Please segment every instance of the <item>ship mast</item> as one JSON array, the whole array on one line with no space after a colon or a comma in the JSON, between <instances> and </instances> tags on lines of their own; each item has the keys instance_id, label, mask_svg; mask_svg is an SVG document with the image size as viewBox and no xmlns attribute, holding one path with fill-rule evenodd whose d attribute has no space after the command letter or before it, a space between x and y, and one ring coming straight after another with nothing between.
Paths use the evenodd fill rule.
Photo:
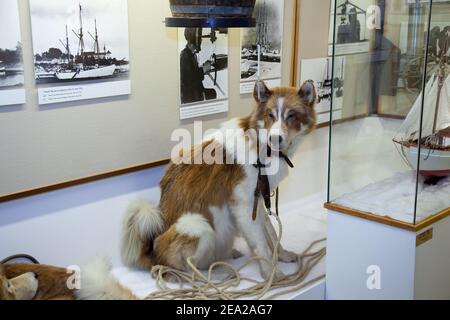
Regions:
<instances>
[{"instance_id":1,"label":"ship mast","mask_svg":"<svg viewBox=\"0 0 450 320\"><path fill-rule=\"evenodd\" d=\"M94 36L89 32L88 32L90 36L91 36L94 41L94 53L98 55L100 54L100 47L98 33L97 24L96 19L94 20L95 24L95 36Z\"/></svg>"},{"instance_id":2,"label":"ship mast","mask_svg":"<svg viewBox=\"0 0 450 320\"><path fill-rule=\"evenodd\" d=\"M436 106L434 119L433 126L433 134L436 134L438 130L437 125L438 115L440 106L440 102L442 90L446 78L447 72L448 57L449 43L449 37L446 37L445 43L441 52L442 52L438 71L438 89Z\"/></svg>"},{"instance_id":3,"label":"ship mast","mask_svg":"<svg viewBox=\"0 0 450 320\"><path fill-rule=\"evenodd\" d=\"M268 29L267 18L266 5L266 1L264 0L262 7L259 10L258 14L257 35L257 44L264 48L266 48L268 44L267 37Z\"/></svg>"},{"instance_id":4,"label":"ship mast","mask_svg":"<svg viewBox=\"0 0 450 320\"><path fill-rule=\"evenodd\" d=\"M83 28L82 11L82 7L80 3L79 7L80 11L79 10L80 27L80 32L79 36L80 40L80 51L82 56L83 56L84 50L84 39Z\"/></svg>"},{"instance_id":5,"label":"ship mast","mask_svg":"<svg viewBox=\"0 0 450 320\"><path fill-rule=\"evenodd\" d=\"M96 18L95 21L95 39L97 54L101 53L100 52L99 40L98 36L98 32Z\"/></svg>"},{"instance_id":6,"label":"ship mast","mask_svg":"<svg viewBox=\"0 0 450 320\"><path fill-rule=\"evenodd\" d=\"M82 58L80 59L84 59L84 51L85 47L84 42L83 23L82 16L82 7L80 3L79 6L79 16L80 28L78 33L73 30L72 30L73 32L79 40L79 56Z\"/></svg>"},{"instance_id":7,"label":"ship mast","mask_svg":"<svg viewBox=\"0 0 450 320\"><path fill-rule=\"evenodd\" d=\"M66 41L64 44L60 39L61 44L62 44L66 51L67 59L69 68L73 67L72 66L72 61L71 57L69 41L68 34L68 28L66 24Z\"/></svg>"}]
</instances>

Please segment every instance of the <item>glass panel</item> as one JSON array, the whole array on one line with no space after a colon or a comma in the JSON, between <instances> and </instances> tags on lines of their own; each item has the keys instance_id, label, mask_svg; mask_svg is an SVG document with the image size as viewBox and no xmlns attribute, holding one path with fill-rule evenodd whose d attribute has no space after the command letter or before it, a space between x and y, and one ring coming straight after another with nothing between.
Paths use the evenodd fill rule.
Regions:
<instances>
[{"instance_id":1,"label":"glass panel","mask_svg":"<svg viewBox=\"0 0 450 320\"><path fill-rule=\"evenodd\" d=\"M422 88L425 65L426 32L428 25L430 3L425 1L385 0L356 0L352 1L336 0L336 25L334 29L333 108L332 117L337 109L342 109L342 120L334 121L330 129L330 168L329 201L349 208L392 218L414 224L417 181L417 170L418 156L413 154L405 155L403 143L405 139L399 139L399 133L405 122L405 116L409 114L418 98ZM411 120L414 127L420 132L421 104L419 103L417 110L419 116ZM351 37L358 30L361 37ZM344 72L340 73L339 65L343 65ZM363 44L366 39L369 45L365 48Z\"/></svg>"},{"instance_id":2,"label":"glass panel","mask_svg":"<svg viewBox=\"0 0 450 320\"><path fill-rule=\"evenodd\" d=\"M388 22L383 31L384 38L394 45L397 45L395 58L392 62L396 65L386 66L381 70L382 74L382 78L388 73L396 74L396 83L393 83L391 94L383 94L385 90L381 90L378 105L378 114L390 116L394 116L405 117L411 109L411 105L416 101L422 89L423 71L425 55L426 34L425 29L428 25L429 11L429 4L425 1L407 1L390 0L386 1L385 20Z\"/></svg>"},{"instance_id":3,"label":"glass panel","mask_svg":"<svg viewBox=\"0 0 450 320\"><path fill-rule=\"evenodd\" d=\"M423 108L422 130L420 148L420 173L417 203L417 222L450 207L450 79L449 74L450 32L450 1L433 1L431 15L426 72L426 85ZM416 142L411 151L419 154Z\"/></svg>"}]
</instances>

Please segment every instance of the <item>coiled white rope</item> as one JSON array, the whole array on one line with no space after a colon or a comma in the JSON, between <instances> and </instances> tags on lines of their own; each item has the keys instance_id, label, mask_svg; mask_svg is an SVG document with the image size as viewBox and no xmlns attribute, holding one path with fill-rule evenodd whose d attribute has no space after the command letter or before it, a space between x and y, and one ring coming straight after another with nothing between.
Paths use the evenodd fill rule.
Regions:
<instances>
[{"instance_id":1,"label":"coiled white rope","mask_svg":"<svg viewBox=\"0 0 450 320\"><path fill-rule=\"evenodd\" d=\"M296 271L280 279L275 280L275 275L278 263L278 250L280 246L282 234L282 223L278 216L274 214L278 223L279 230L275 245L271 245L273 252L272 260L268 261L262 257L258 256L252 257L237 269L227 262L217 262L211 265L206 275L199 270L192 262L191 258L186 259L190 271L182 271L166 266L155 266L152 270L152 275L156 280L158 291L154 292L147 296L146 300L213 300L260 299L272 299L290 293L298 291L324 278L325 274L305 282L306 277L310 274L311 270L322 260L326 253L326 248L324 247L316 251L311 251L315 246L327 240L323 239L312 242L301 254L298 254L296 262L297 266ZM258 261L264 261L271 264L272 270L270 277L267 281L257 281L253 279L242 277L241 272L246 266ZM229 275L225 278L221 280L213 280L214 271L220 267L224 268L229 271ZM170 288L165 280L170 277L178 282L179 288ZM243 289L237 289L243 281L247 281L253 284Z\"/></svg>"}]
</instances>

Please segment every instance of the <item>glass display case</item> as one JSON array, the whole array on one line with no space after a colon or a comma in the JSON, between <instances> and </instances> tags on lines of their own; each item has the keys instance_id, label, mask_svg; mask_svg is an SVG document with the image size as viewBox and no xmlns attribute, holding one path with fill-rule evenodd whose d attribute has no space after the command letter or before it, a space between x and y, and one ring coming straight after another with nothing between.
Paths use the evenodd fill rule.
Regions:
<instances>
[{"instance_id":1,"label":"glass display case","mask_svg":"<svg viewBox=\"0 0 450 320\"><path fill-rule=\"evenodd\" d=\"M341 212L367 216L371 219L390 221L414 226L434 218L438 215L445 216L450 212L450 41L450 1L396 0L337 0L334 4L334 23L330 48L333 58L333 75L332 108L342 109L341 119L335 120L331 111L330 137L328 208Z\"/></svg>"}]
</instances>

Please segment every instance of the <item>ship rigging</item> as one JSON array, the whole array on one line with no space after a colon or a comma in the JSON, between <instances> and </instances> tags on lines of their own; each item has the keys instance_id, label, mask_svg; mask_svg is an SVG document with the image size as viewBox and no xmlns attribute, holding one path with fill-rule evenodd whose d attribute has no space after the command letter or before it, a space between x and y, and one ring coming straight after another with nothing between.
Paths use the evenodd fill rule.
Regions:
<instances>
[{"instance_id":1,"label":"ship rigging","mask_svg":"<svg viewBox=\"0 0 450 320\"><path fill-rule=\"evenodd\" d=\"M412 168L419 171L423 176L432 177L443 177L450 176L450 78L448 70L450 45L450 34L447 34L446 38L443 40L441 54L438 65L434 74L427 82L425 88L416 101L401 127L398 135L394 138L394 142L400 146L401 155ZM419 122L422 122L422 127L418 128Z\"/></svg>"}]
</instances>

